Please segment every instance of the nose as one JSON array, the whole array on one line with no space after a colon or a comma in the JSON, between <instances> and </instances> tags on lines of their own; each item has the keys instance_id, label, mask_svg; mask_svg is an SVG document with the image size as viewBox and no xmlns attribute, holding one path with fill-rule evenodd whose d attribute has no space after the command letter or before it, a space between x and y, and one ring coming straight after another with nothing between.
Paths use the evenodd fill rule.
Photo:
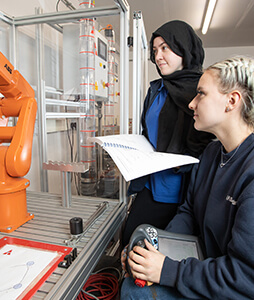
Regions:
<instances>
[{"instance_id":1,"label":"nose","mask_svg":"<svg viewBox=\"0 0 254 300\"><path fill-rule=\"evenodd\" d=\"M156 52L155 57L155 61L161 60L162 58L162 53L159 48Z\"/></svg>"},{"instance_id":2,"label":"nose","mask_svg":"<svg viewBox=\"0 0 254 300\"><path fill-rule=\"evenodd\" d=\"M194 97L191 102L190 102L188 106L190 108L188 109L195 110L195 105L196 107L195 102L196 97Z\"/></svg>"}]
</instances>

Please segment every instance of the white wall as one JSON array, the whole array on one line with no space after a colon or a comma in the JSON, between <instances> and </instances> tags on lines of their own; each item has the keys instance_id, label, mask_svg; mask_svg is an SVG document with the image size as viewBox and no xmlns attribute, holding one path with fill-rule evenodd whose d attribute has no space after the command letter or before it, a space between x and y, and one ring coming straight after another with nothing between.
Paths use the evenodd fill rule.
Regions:
<instances>
[{"instance_id":1,"label":"white wall","mask_svg":"<svg viewBox=\"0 0 254 300\"><path fill-rule=\"evenodd\" d=\"M207 48L205 49L205 53L204 68L206 68L212 64L218 61L237 55L241 55L250 56L254 57L254 46L250 46L248 47L236 47L216 48Z\"/></svg>"},{"instance_id":2,"label":"white wall","mask_svg":"<svg viewBox=\"0 0 254 300\"><path fill-rule=\"evenodd\" d=\"M15 0L7 1L1 0L1 5L0 10L5 13L11 16L19 17L21 16L34 15L35 13L35 8L41 7L44 12L51 12L55 11L57 0L21 0Z\"/></svg>"}]
</instances>

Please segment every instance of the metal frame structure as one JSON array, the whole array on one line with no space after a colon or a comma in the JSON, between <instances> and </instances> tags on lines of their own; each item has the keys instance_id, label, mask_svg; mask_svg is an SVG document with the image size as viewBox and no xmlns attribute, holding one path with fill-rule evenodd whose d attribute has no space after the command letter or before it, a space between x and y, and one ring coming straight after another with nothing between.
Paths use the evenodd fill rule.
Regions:
<instances>
[{"instance_id":1,"label":"metal frame structure","mask_svg":"<svg viewBox=\"0 0 254 300\"><path fill-rule=\"evenodd\" d=\"M41 181L41 191L46 192L48 191L47 178L47 171L43 169L43 163L47 162L47 156L46 151L47 147L46 136L46 123L45 116L51 118L57 116L46 112L45 81L43 77L43 47L42 43L43 31L42 24L47 24L60 31L62 29L56 24L61 23L61 24L65 23L78 21L81 18L92 18L109 16L114 15L120 15L120 66L121 64L120 76L121 80L120 85L120 133L128 133L129 109L129 49L127 43L127 39L129 35L129 5L127 1L123 0L115 0L115 6L105 7L99 7L87 9L83 9L50 13L42 13L38 8L35 15L12 18L4 14L0 14L0 19L12 26L13 30L13 38L14 44L12 54L15 67L16 57L16 52L15 33L18 26L36 25L36 35L37 67L38 71L37 86L38 115L39 131L39 142L42 148L39 154ZM123 192L122 196L124 201L124 194ZM67 118L71 116L66 115ZM63 117L62 115L57 117Z\"/></svg>"},{"instance_id":2,"label":"metal frame structure","mask_svg":"<svg viewBox=\"0 0 254 300\"><path fill-rule=\"evenodd\" d=\"M132 134L140 134L141 124L141 115L142 105L144 97L143 91L147 90L146 86L144 86L148 80L148 47L147 40L143 21L142 14L139 10L139 12L134 12L133 21L133 106L132 129Z\"/></svg>"},{"instance_id":3,"label":"metal frame structure","mask_svg":"<svg viewBox=\"0 0 254 300\"><path fill-rule=\"evenodd\" d=\"M0 19L12 27L10 59L16 67L16 31L19 26L36 25L36 47L38 76L37 81L38 120L39 126L39 142L41 149L39 155L41 179L41 192L27 192L28 210L34 212L35 217L32 221L26 223L12 233L0 234L0 238L6 235L49 243L64 245L64 241L69 237L68 221L71 217L81 214L84 220L89 219L89 215L106 199L83 197L72 197L71 206L60 196L47 194L47 171L43 169L43 163L47 162L46 149L46 111L45 82L43 72L44 61L42 40L43 36L43 23L47 24L61 32L61 28L56 24L76 21L81 18L120 15L120 69L120 133L128 133L129 111L129 50L126 39L129 35L129 6L126 0L115 0L115 6L76 10L53 13L43 13L38 9L35 15L13 18L0 13ZM119 200L108 200L109 206L104 214L92 226L77 246L78 250L78 255L76 259L68 269L57 268L32 299L75 299L86 280L96 265L109 242L120 227L126 215L126 183L121 176ZM63 178L68 195L70 192L66 178Z\"/></svg>"},{"instance_id":4,"label":"metal frame structure","mask_svg":"<svg viewBox=\"0 0 254 300\"><path fill-rule=\"evenodd\" d=\"M124 204L119 205L118 201L109 199L107 210L94 223L76 245L78 254L77 257L68 268L58 267L50 276L34 295L32 299L61 300L76 299L77 295L92 271L96 265L107 245L114 235L125 217L126 211ZM98 198L94 199L74 196L72 200L73 205L69 209L61 205L62 200L60 196L48 194L49 193L28 192L27 196L28 202L28 209L34 213L34 219L20 227L12 233L0 233L0 238L8 236L47 243L51 243L66 246L65 240L70 239L70 231L68 227L69 220L74 216L81 216L86 224L90 217L106 199Z\"/></svg>"}]
</instances>

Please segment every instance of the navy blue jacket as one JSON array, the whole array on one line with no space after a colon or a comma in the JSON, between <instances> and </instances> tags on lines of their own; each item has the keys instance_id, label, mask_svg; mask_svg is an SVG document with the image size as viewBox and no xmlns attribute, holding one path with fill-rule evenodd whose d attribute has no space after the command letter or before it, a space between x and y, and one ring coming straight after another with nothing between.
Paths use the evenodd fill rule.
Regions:
<instances>
[{"instance_id":1,"label":"navy blue jacket","mask_svg":"<svg viewBox=\"0 0 254 300\"><path fill-rule=\"evenodd\" d=\"M194 121L193 118L191 110L189 114L185 114L185 119L184 123L186 130L185 132L180 134L175 131L175 135L179 135L179 139L183 140L181 141L182 148L173 153L187 154L192 155L198 157L202 152L205 147L211 140L213 136L207 133L196 131L195 130L196 134L190 142L187 137L189 128L193 126ZM159 92L161 85L163 79L161 78L151 82L144 103L141 120L142 128L142 134L149 140L146 124L145 118L148 110L156 98ZM159 123L158 140L157 147L161 147L161 141L168 141L169 130L167 130L167 125L168 121L166 119L172 118L172 111L167 111L174 107L170 106L163 110L163 114L160 114L159 119ZM128 195L130 195L141 191L144 187L149 177L149 175L142 177L132 180L128 190ZM188 186L190 172L192 165L187 165L185 166L181 166L177 172L184 173L181 191L183 196L185 195L187 184ZM192 142L192 148L195 144L196 153L190 153L187 149ZM174 128L175 124L173 119L170 126ZM172 152L170 148L170 150L164 150L161 152ZM185 110L188 109L186 104ZM190 97L189 101L193 100ZM181 90L180 93L184 93ZM191 84L194 86L194 83ZM161 151L160 149L157 151Z\"/></svg>"},{"instance_id":2,"label":"navy blue jacket","mask_svg":"<svg viewBox=\"0 0 254 300\"><path fill-rule=\"evenodd\" d=\"M229 299L233 300L254 299L254 170L254 136L252 133L243 143L237 152L222 169L220 165L221 159L221 145L219 141L210 143L207 147L202 156L200 163L194 166L186 200L180 208L178 213L168 225L167 230L172 232L199 235L204 244L206 259L202 261L193 258L189 258L180 262L166 258L162 270L160 284L175 287L186 297L193 299L201 298L217 300ZM224 163L232 155L233 151L224 156Z\"/></svg>"},{"instance_id":3,"label":"navy blue jacket","mask_svg":"<svg viewBox=\"0 0 254 300\"><path fill-rule=\"evenodd\" d=\"M161 85L161 80L163 79L157 79L159 80L152 81L148 90L144 103L144 105L141 118L142 131L142 135L144 135L149 141L148 134L146 127L145 116L148 109L152 104L159 92L159 89ZM148 181L149 175L144 176L131 181L131 183L128 189L128 195L130 195L141 191L144 187L147 181Z\"/></svg>"}]
</instances>

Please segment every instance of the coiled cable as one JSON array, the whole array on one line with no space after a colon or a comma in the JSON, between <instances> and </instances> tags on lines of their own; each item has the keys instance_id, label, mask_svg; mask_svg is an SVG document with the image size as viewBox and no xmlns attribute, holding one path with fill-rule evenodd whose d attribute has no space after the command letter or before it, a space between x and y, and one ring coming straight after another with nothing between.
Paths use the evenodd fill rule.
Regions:
<instances>
[{"instance_id":1,"label":"coiled cable","mask_svg":"<svg viewBox=\"0 0 254 300\"><path fill-rule=\"evenodd\" d=\"M116 295L117 295L119 286L119 282L121 279L121 275L120 271L116 268L104 268L91 275L90 276L83 287L78 296L75 300L111 300L115 299ZM118 271L117 272L119 276L118 277L111 273L105 271L109 269L114 269L112 270Z\"/></svg>"}]
</instances>

